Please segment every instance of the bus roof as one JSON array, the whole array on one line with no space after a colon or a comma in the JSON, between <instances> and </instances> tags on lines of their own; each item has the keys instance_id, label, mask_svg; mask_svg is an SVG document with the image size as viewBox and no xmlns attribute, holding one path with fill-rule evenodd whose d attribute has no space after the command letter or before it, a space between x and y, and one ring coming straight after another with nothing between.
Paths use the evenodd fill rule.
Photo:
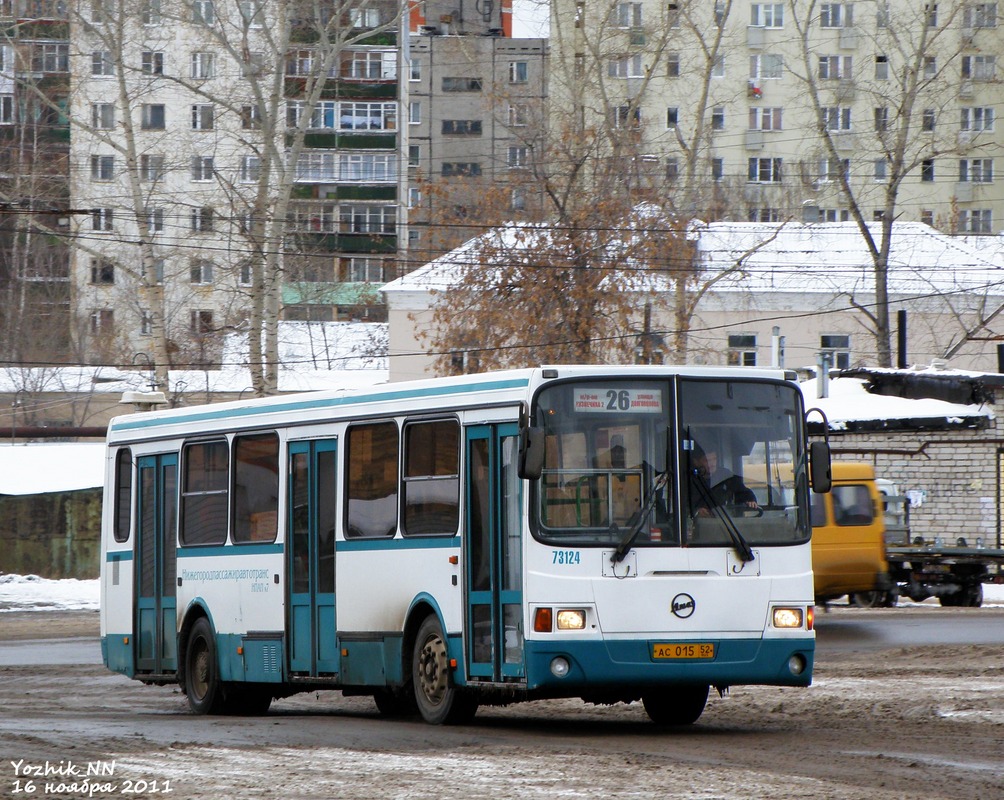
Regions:
<instances>
[{"instance_id":1,"label":"bus roof","mask_svg":"<svg viewBox=\"0 0 1004 800\"><path fill-rule=\"evenodd\" d=\"M350 413L341 409L370 405L373 413L386 408L385 404L408 404L409 409L422 407L424 400L439 407L452 407L470 403L472 395L484 395L485 404L516 403L527 398L531 388L552 379L605 376L667 377L672 376L755 378L794 380L794 373L778 369L692 366L579 366L558 365L390 383L364 388L316 391L121 415L109 422L107 439L109 444L141 439L167 437L269 424L280 426L346 416Z\"/></svg>"}]
</instances>

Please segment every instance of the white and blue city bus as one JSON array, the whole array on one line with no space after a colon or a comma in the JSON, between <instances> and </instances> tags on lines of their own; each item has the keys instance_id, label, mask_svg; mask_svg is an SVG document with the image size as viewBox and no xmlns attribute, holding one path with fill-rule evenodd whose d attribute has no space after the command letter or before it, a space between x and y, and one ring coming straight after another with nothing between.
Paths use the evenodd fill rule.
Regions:
<instances>
[{"instance_id":1,"label":"white and blue city bus","mask_svg":"<svg viewBox=\"0 0 1004 800\"><path fill-rule=\"evenodd\" d=\"M654 722L689 724L701 715L710 689L750 683L800 687L811 683L814 643L808 492L827 490L829 457L824 443L807 450L802 396L790 372L754 369L558 366L384 385L366 390L309 393L121 416L110 423L102 550L101 644L106 667L149 684L180 683L194 713L264 713L273 699L323 687L373 697L382 714L420 713L430 723L466 722L481 705L569 696L600 703L641 701ZM704 465L711 452L746 498L711 490Z\"/></svg>"}]
</instances>

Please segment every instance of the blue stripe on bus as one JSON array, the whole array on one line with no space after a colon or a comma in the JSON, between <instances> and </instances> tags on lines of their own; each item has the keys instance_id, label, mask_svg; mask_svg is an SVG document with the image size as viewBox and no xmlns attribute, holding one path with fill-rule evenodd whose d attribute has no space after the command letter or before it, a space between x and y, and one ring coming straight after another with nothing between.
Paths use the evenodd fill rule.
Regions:
<instances>
[{"instance_id":1,"label":"blue stripe on bus","mask_svg":"<svg viewBox=\"0 0 1004 800\"><path fill-rule=\"evenodd\" d=\"M133 553L130 549L129 551L108 551L106 554L106 562L129 561L133 560Z\"/></svg>"},{"instance_id":2,"label":"blue stripe on bus","mask_svg":"<svg viewBox=\"0 0 1004 800\"><path fill-rule=\"evenodd\" d=\"M212 546L181 547L177 548L177 557L180 558L251 555L265 555L280 554L285 551L282 543L276 544L259 544L253 545L247 544Z\"/></svg>"},{"instance_id":3,"label":"blue stripe on bus","mask_svg":"<svg viewBox=\"0 0 1004 800\"><path fill-rule=\"evenodd\" d=\"M460 546L461 541L459 535L439 538L427 537L405 538L355 539L336 542L336 550L341 552L412 549L454 548Z\"/></svg>"},{"instance_id":4,"label":"blue stripe on bus","mask_svg":"<svg viewBox=\"0 0 1004 800\"><path fill-rule=\"evenodd\" d=\"M221 420L275 413L310 410L347 405L357 405L370 402L383 402L468 393L472 391L488 391L515 388L524 388L529 385L529 379L521 378L474 384L465 384L395 391L348 397L328 397L250 406L224 410L209 410L166 419L142 417L120 422L112 421L110 431L121 431L212 420Z\"/></svg>"}]
</instances>

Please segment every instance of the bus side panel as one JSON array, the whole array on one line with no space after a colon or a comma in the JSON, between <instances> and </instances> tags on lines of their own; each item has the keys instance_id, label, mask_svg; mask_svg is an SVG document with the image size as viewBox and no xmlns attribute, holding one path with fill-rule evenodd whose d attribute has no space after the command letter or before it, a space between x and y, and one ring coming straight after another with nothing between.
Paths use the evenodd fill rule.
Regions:
<instances>
[{"instance_id":1,"label":"bus side panel","mask_svg":"<svg viewBox=\"0 0 1004 800\"><path fill-rule=\"evenodd\" d=\"M133 590L134 584L133 555L131 550L108 550L101 563L101 641L104 664L108 669L132 677L134 673L133 652Z\"/></svg>"},{"instance_id":2,"label":"bus side panel","mask_svg":"<svg viewBox=\"0 0 1004 800\"><path fill-rule=\"evenodd\" d=\"M263 669L271 682L279 678L272 669L261 664L271 665L274 645L284 639L284 587L282 545L232 545L224 547L186 547L178 550L178 628L179 632L186 616L203 608L215 630L221 681L261 680ZM251 646L249 654L245 649L248 632L254 632L257 639L271 646Z\"/></svg>"},{"instance_id":3,"label":"bus side panel","mask_svg":"<svg viewBox=\"0 0 1004 800\"><path fill-rule=\"evenodd\" d=\"M411 653L403 653L403 635L408 612L417 597L426 596L441 611L452 654L462 625L462 614L460 565L450 563L451 556L459 557L459 540L454 537L439 538L339 541L337 546L336 597L339 642L343 652L340 672L343 685L381 685L401 682L403 665L410 662Z\"/></svg>"}]
</instances>

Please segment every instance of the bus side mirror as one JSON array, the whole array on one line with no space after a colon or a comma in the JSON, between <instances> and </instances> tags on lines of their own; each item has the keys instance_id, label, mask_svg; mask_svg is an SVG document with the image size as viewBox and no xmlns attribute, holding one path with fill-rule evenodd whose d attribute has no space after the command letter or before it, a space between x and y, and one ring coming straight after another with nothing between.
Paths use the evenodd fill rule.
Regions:
<instances>
[{"instance_id":1,"label":"bus side mirror","mask_svg":"<svg viewBox=\"0 0 1004 800\"><path fill-rule=\"evenodd\" d=\"M521 428L519 434L518 474L521 479L536 479L541 476L544 463L544 447L545 437L544 430L527 425Z\"/></svg>"},{"instance_id":2,"label":"bus side mirror","mask_svg":"<svg viewBox=\"0 0 1004 800\"><path fill-rule=\"evenodd\" d=\"M831 462L831 456L828 443L819 441L810 443L810 478L812 490L816 493L825 493L830 491L832 485Z\"/></svg>"}]
</instances>

